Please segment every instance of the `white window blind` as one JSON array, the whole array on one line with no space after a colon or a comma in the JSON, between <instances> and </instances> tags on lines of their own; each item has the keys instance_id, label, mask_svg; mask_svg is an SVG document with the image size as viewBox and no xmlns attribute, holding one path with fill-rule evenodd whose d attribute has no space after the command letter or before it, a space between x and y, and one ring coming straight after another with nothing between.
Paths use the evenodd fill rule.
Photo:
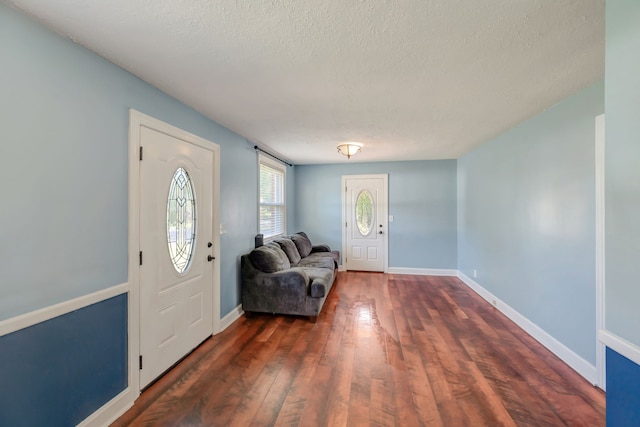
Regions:
<instances>
[{"instance_id":1,"label":"white window blind","mask_svg":"<svg viewBox=\"0 0 640 427\"><path fill-rule=\"evenodd\" d=\"M260 207L259 205L260 232L267 238L285 234L285 170L283 166L269 160L261 157L259 162L260 166Z\"/></svg>"}]
</instances>

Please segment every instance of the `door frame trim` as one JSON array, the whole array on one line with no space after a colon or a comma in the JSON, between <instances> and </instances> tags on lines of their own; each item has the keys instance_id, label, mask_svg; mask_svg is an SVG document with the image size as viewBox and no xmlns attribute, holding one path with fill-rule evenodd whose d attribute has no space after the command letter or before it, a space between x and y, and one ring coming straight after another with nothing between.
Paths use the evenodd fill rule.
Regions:
<instances>
[{"instance_id":1,"label":"door frame trim","mask_svg":"<svg viewBox=\"0 0 640 427\"><path fill-rule=\"evenodd\" d=\"M596 250L595 263L596 291L596 358L597 384L602 390L606 391L606 347L604 343L599 340L599 334L606 329L605 320L605 114L601 114L595 118L595 220L596 224L595 241Z\"/></svg>"},{"instance_id":2,"label":"door frame trim","mask_svg":"<svg viewBox=\"0 0 640 427\"><path fill-rule=\"evenodd\" d=\"M139 269L140 231L139 227L140 213L140 127L146 127L178 138L213 151L214 155L213 188L213 222L212 227L215 259L220 260L220 200L220 146L217 144L133 109L129 109L129 175L128 198L129 205L128 212L128 279L129 287L128 310L128 375L129 387L134 391L136 398L140 393L140 381L138 356L140 352L140 273ZM221 330L220 307L220 264L216 261L213 272L213 322L212 329L214 335Z\"/></svg>"},{"instance_id":3,"label":"door frame trim","mask_svg":"<svg viewBox=\"0 0 640 427\"><path fill-rule=\"evenodd\" d=\"M363 175L343 175L341 182L342 204L342 220L341 224L346 224L348 216L346 211L347 207L347 192L346 183L348 179L358 179L383 178L383 193L385 201L383 208L383 227L385 231L383 236L383 272L388 273L389 267L388 256L389 252L388 247L389 225L389 209L388 174L365 174ZM342 249L343 259L348 259L347 254L347 242L346 225L343 228L341 225L342 233ZM347 269L347 261L342 266L344 271Z\"/></svg>"}]
</instances>

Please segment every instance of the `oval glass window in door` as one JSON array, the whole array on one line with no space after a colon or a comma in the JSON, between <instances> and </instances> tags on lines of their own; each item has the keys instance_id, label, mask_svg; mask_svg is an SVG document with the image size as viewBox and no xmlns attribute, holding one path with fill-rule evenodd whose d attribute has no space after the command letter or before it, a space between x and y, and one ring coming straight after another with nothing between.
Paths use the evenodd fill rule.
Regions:
<instances>
[{"instance_id":1,"label":"oval glass window in door","mask_svg":"<svg viewBox=\"0 0 640 427\"><path fill-rule=\"evenodd\" d=\"M167 204L167 237L169 252L172 264L176 271L181 274L185 272L189 266L195 247L196 223L196 203L192 184L188 172L183 168L178 168L172 178L170 185Z\"/></svg>"},{"instance_id":2,"label":"oval glass window in door","mask_svg":"<svg viewBox=\"0 0 640 427\"><path fill-rule=\"evenodd\" d=\"M355 214L357 227L361 235L366 236L370 234L374 227L374 206L373 197L369 190L361 190L356 199L355 210Z\"/></svg>"}]
</instances>

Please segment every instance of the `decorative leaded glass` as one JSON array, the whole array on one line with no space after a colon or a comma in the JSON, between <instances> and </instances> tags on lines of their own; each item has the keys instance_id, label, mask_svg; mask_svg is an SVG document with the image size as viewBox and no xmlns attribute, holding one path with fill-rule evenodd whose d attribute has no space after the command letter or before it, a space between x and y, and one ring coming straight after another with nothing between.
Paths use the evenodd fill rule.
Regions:
<instances>
[{"instance_id":1,"label":"decorative leaded glass","mask_svg":"<svg viewBox=\"0 0 640 427\"><path fill-rule=\"evenodd\" d=\"M368 190L362 190L357 196L355 209L356 221L357 227L361 235L365 236L369 235L373 228L374 222L374 215L373 198L371 194Z\"/></svg>"},{"instance_id":2,"label":"decorative leaded glass","mask_svg":"<svg viewBox=\"0 0 640 427\"><path fill-rule=\"evenodd\" d=\"M178 168L174 174L170 184L167 206L167 238L170 257L173 265L178 273L184 273L187 269L190 263L195 247L196 219L196 208L193 187L189 176L187 172L184 168Z\"/></svg>"}]
</instances>

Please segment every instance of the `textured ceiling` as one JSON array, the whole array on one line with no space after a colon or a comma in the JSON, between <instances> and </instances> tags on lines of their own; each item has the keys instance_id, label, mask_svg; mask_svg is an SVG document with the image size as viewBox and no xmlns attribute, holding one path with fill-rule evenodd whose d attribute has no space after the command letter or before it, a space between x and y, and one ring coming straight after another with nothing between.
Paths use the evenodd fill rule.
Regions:
<instances>
[{"instance_id":1,"label":"textured ceiling","mask_svg":"<svg viewBox=\"0 0 640 427\"><path fill-rule=\"evenodd\" d=\"M360 141L365 147L350 162L456 158L493 137L604 77L604 0L218 0L12 0L12 4L36 17L48 26L147 81L228 128L298 164L343 162L347 159L336 152L336 144L346 141Z\"/></svg>"}]
</instances>

